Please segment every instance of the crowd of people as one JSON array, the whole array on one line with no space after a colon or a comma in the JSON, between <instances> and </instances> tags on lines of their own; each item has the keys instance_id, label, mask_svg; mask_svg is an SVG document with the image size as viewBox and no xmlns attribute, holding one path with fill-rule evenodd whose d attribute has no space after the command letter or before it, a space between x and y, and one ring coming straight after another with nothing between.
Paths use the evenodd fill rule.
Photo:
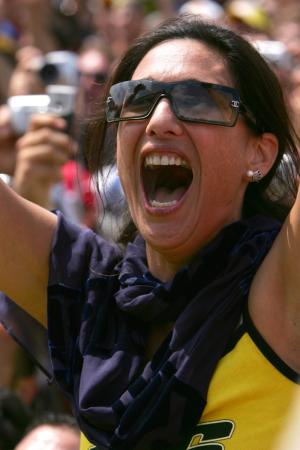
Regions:
<instances>
[{"instance_id":1,"label":"crowd of people","mask_svg":"<svg viewBox=\"0 0 300 450\"><path fill-rule=\"evenodd\" d=\"M261 242L263 257L252 242L256 253L259 277L252 275L256 281L249 287L250 268L246 267L247 275L238 273L233 275L242 277L251 301L250 312L245 312L245 322L251 331L255 328L252 321L268 343L266 353L271 354L276 367L284 367L283 372L288 373L287 378L297 385L300 366L296 337L291 337L293 352L276 341L277 325L282 324L279 318L270 323L264 319L271 307L266 299L264 308L259 305L256 292L265 284L266 293L277 295L268 285L267 279L275 281L271 274L277 267L274 261L276 257L266 258L268 262L260 268L260 264L266 253L276 254L277 248L282 247L276 258L281 257L291 265L281 239L275 239L279 226L276 220L281 224L295 201L296 183L299 169L296 152L298 143L287 125L289 120L296 134L300 134L300 13L297 0L186 0L102 0L0 0L0 59L1 63L0 86L0 171L2 179L15 193L49 211L58 210L60 232L56 236L56 248L63 247L64 241L73 240L70 252L79 253L82 259L87 258L82 244L91 249L88 258L95 259L96 247L93 237L82 237L78 231L81 226L104 238L111 248L101 243L105 262L95 266L97 271L120 276L122 287L126 286L129 297L134 294L152 299L152 289L174 294L177 290L180 298L181 279L192 276L193 271L197 273L199 262L191 266L191 273L179 270L188 261L222 229L240 217L240 209L248 219L258 213L267 213L275 223L255 223L255 233L263 230L266 242ZM86 317L78 333L78 322L83 312L73 305L74 311L64 311L56 297L65 295L66 299L83 287L72 280L70 292L60 292L57 286L50 285L50 292L56 305L49 313L49 330L52 362L49 362L47 339L44 332L46 320L44 314L25 302L25 308L34 319L22 318L23 311L14 310L15 306L5 294L17 301L18 289L9 287L0 297L0 328L0 450L20 450L32 448L39 450L46 448L60 450L79 450L81 433L81 448L142 449L155 448L165 450L200 448L205 445L206 428L197 431L196 425L193 436L181 425L187 421L188 414L172 421L173 410L157 387L156 368L137 369L138 365L145 366L132 344L127 348L129 337L128 327L132 326L136 347L140 346L139 340L145 339L141 329L135 323L128 322L106 306L105 316L106 326L99 317L95 319L88 308L84 311ZM218 166L217 156L212 155L214 166L208 164L209 156L200 163L207 165L204 169L209 171L211 182L207 181L206 189L212 191L203 201L213 219L207 219L205 230L196 224L198 209L196 197L193 225L199 234L196 238L192 229L185 232L182 226L184 216L179 216L177 228L172 232L174 236L182 235L185 242L178 242L168 234L173 225L166 220L166 231L159 220L147 218L153 209L172 207L178 195L182 195L185 186L197 180L197 176L188 174L192 160L195 164L197 158L186 161L182 156L178 163L177 175L182 184L176 189L152 186L146 194L151 197L145 213L139 205L144 201L137 194L135 175L137 160L131 154L131 146L143 146L137 143L142 132L150 138L145 150L145 178L149 177L148 172L155 170L157 155L150 156L155 136L167 132L159 129L163 121L159 116L165 96L172 104L172 112L179 122L187 125L188 132L194 141L198 139L197 132L189 122L206 122L196 115L202 112L197 110L194 117L190 110L195 106L191 103L185 110L180 94L172 86L179 73L179 80L188 78L187 85L179 82L188 95L195 87L188 84L191 79L198 79L193 61L200 57L201 92L208 89L205 82L213 83L216 95L224 92L223 85L237 87L246 98L246 112L240 112L239 117L245 116L245 122L254 133L256 146L260 148L260 155L255 157L260 163L250 164L243 180L244 188L234 180L244 163L237 155L237 150L231 148L236 158L235 162ZM240 80L232 65L228 70L229 57L221 48L221 44L211 44L212 39L204 27L202 36L192 37L192 32L184 24L190 42L188 50L179 38L182 31L173 29L171 25L160 35L154 36L154 30L168 19L183 18L187 15L192 15L214 25L228 28L246 39L262 56L267 65L274 71L281 84L284 97L290 116L286 119L283 104L274 84L274 96L272 106L276 109L275 99L278 99L278 116L272 114L271 107L265 105L262 78L269 76L266 72L255 80L258 88L247 87L251 94L246 95L246 83L240 73ZM175 405L183 409L192 402L191 397L200 395L201 401L195 402L198 416L201 409L204 419L219 421L219 417L200 407L201 402L207 400L201 389L192 390L195 386L195 380L182 361L183 355L178 356L169 344L168 337L164 348L155 353L156 349L169 333L172 324L178 324L178 336L173 332L171 344L179 345L176 340L185 339L179 314L183 310L179 300L175 306L176 314L162 308L160 304L155 305L156 311L141 303L141 309L136 305L126 305L127 299L120 294L120 309L137 309L133 313L139 320L144 314L155 317L160 311L164 319L157 330L151 322L146 349L146 361L156 357L155 364L162 365L167 358L168 367L164 368L166 379L170 381L170 360L178 372L180 382L185 382L186 397L177 399L167 382L163 386ZM275 411L282 409L285 417L291 414L290 427L298 414L298 407L295 414L290 396L297 398L296 393L269 368L263 368L265 376L275 377L269 381L270 389L276 389L275 380L287 397L284 402L281 398L270 397ZM69 352L79 352L73 341L75 335L80 341L79 348L89 353L85 363L75 359L77 365L83 364L82 372L76 372L74 384L78 384L79 394L71 392L69 367L62 355L65 350L55 348L60 337ZM124 115L117 103L127 89L133 97L138 89L145 89L147 95L161 95L146 110L128 107L128 116ZM272 446L266 439L261 450L283 450L288 443L289 450L298 448L300 440L295 426L291 432L289 427L282 431L276 442L272 440ZM221 125L214 138L229 127L236 129L238 144L236 148L242 148L242 139L248 149L250 140L239 127L239 120L237 116L228 124L228 119L212 119L213 124ZM136 228L146 241L146 256L142 253L140 241L135 240L126 260L126 270L115 271L114 267L120 264L121 256L115 245L116 240L123 250L136 235ZM55 255L50 280L55 280L60 287L71 275L63 273L65 279L55 272L59 266L64 273L64 265L70 265L64 255ZM49 237L54 228L54 222L41 214L40 219L45 228L44 235L36 226L37 235L45 242L37 252L44 265L41 255L49 241ZM103 382L104 405L99 412L92 398L99 388L94 379L89 382L87 377L92 375L91 367ZM107 128L103 123L103 109L102 100L108 96L107 85L112 84L119 88L115 95L110 91L110 99L113 104L104 122L110 122ZM265 70L257 60L248 53L249 59L244 59L244 71L249 71L249 81L252 73ZM161 421L160 409L169 408L165 430L174 433L173 437L159 431L156 422L158 416ZM190 341L179 346L180 351L193 352L191 345L208 344L195 334ZM150 393L157 402L157 406L149 405L145 389L141 385L140 373L152 387ZM260 438L260 434L252 441L246 432L240 439L249 438L250 444L238 447L227 447L234 449L252 450ZM222 346L222 352L216 356L213 368L222 359L223 368L219 377L232 375L228 368L224 370L223 358L225 350ZM28 303L40 293L20 280L21 289L28 288ZM78 263L71 267L72 276L86 278L81 272L87 270ZM63 338L54 330L56 322L60 322L66 327L71 323ZM118 428L110 410L118 402L120 423ZM138 271L137 280L142 270L143 281L138 283L129 277L131 267ZM119 373L118 365L129 371L134 387L132 391L128 390L129 376ZM91 348L98 339L103 339L104 345L90 349L87 341L89 332L92 337ZM171 135L181 135L180 126L172 124L170 118ZM217 280L211 293L214 302L223 301L217 294ZM214 144L208 135L199 137L212 150ZM219 141L228 142L228 148L234 146L230 143L234 136L219 136ZM10 318L20 314L17 333ZM96 307L90 290L87 302L91 310ZM92 276L91 288L100 293L97 279ZM185 432L189 438L182 443L174 431L176 427L186 439ZM145 132L137 129L146 117L148 122ZM280 300L290 298L285 293L278 301L278 315L286 310L280 309ZM154 83L135 84L135 80L143 80L149 77ZM296 289L298 279L291 276L288 281ZM106 291L117 289L112 281L105 286ZM270 418L279 427L276 412L272 411ZM19 231L30 239L30 233L23 230L21 218ZM211 380L211 376L205 374L200 380L206 384ZM232 96L232 102L238 101L235 92L228 90L228 96ZM185 286L190 295L192 305L197 295ZM148 42L135 41L147 32ZM164 77L171 72L175 74L174 79L164 81ZM231 210L222 211L224 202L231 205ZM251 379L245 371L240 374L251 384ZM167 165L174 165L167 149ZM218 389L219 380L213 378L213 389ZM206 338L214 342L213 332L209 331ZM169 117L171 109L165 108L163 117ZM216 194L217 176L220 187L221 195ZM241 350L252 350L251 344L247 343ZM144 268L143 258L147 258L149 271ZM15 264L14 269L15 273L25 267ZM119 128L117 144L115 140L116 123ZM266 101L270 102L271 96L266 87ZM230 276L227 278L228 288L233 289ZM286 232L291 239L295 226ZM176 38L176 48L167 43ZM107 358L112 366L107 368L103 362ZM108 376L119 387L115 391ZM253 187L252 191L246 191L246 182ZM191 309L189 319L199 312ZM227 436L219 436L220 442L226 441ZM128 151L127 161L121 154L120 148L124 154ZM282 126L282 130L274 130L276 124ZM216 205L214 211L209 209L212 202ZM161 178L168 179L161 168ZM233 318L242 312L234 310ZM228 316L221 316L222 320L230 321ZM32 320L29 333L27 320ZM125 348L131 352L130 359L126 354ZM184 210L185 217L189 217L189 210ZM291 309L296 318L298 309ZM261 367L259 357L254 363ZM223 39L233 39L224 33ZM132 263L131 258L137 258L138 263ZM135 392L140 394L140 406ZM99 332L91 332L94 325ZM212 65L211 55L217 60ZM128 399L129 395L133 397L133 404ZM276 139L279 143L279 151L275 144ZM232 172L226 175L229 165ZM277 275L284 277L278 268ZM211 275L206 271L207 278L211 280ZM286 437L287 429L289 434L290 442ZM147 418L141 408L148 412ZM175 62L170 62L169 53ZM128 92L126 101L131 101ZM270 117L261 117L264 112ZM229 211L229 216L220 217ZM194 277L192 282L199 287ZM201 294L204 285L198 288ZM117 356L116 347L122 356ZM174 276L176 283L170 284ZM164 282L163 288L157 281ZM111 325L111 332L105 329ZM71 402L66 398L74 396ZM20 257L24 253L21 246ZM234 432L230 428L228 436ZM194 44L197 38L201 43ZM3 276L0 281L5 285ZM131 54L131 48L137 53ZM61 211L65 219L60 218ZM210 366L204 369L210 372ZM244 57L249 50L244 50ZM128 136L131 128L132 137ZM262 134L265 139L258 139ZM214 271L216 266L209 266ZM94 424L99 423L99 430ZM15 252L19 255L17 245ZM290 184L287 189L284 183ZM247 328L250 336L256 341ZM235 234L241 230L233 230ZM297 256L296 250L292 258ZM212 33L218 33L216 28ZM154 48L160 49L155 53ZM250 66L258 63L257 67ZM146 287L144 292L141 285ZM171 251L172 246L177 249ZM16 292L16 299L12 294ZM77 422L73 419L75 414Z\"/></svg>"}]
</instances>

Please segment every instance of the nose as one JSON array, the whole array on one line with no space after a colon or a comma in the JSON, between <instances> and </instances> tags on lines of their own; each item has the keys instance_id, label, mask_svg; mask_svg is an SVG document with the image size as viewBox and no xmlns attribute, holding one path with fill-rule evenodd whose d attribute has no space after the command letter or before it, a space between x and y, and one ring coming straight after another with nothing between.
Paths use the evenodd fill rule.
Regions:
<instances>
[{"instance_id":1,"label":"nose","mask_svg":"<svg viewBox=\"0 0 300 450\"><path fill-rule=\"evenodd\" d=\"M178 135L182 134L183 129L182 122L178 119L173 111L169 100L163 97L159 100L154 109L148 121L146 128L146 134L153 136L155 135L159 136L170 135Z\"/></svg>"}]
</instances>

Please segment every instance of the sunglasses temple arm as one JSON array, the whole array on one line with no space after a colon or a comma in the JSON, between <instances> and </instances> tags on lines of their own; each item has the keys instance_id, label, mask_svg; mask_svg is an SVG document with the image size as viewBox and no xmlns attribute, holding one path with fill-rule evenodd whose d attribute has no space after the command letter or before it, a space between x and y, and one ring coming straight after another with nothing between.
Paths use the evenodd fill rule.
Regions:
<instances>
[{"instance_id":1,"label":"sunglasses temple arm","mask_svg":"<svg viewBox=\"0 0 300 450\"><path fill-rule=\"evenodd\" d=\"M264 127L260 124L259 124L257 120L250 110L242 103L240 101L239 110L240 112L252 127L255 127L253 128L261 133L265 132L264 131Z\"/></svg>"}]
</instances>

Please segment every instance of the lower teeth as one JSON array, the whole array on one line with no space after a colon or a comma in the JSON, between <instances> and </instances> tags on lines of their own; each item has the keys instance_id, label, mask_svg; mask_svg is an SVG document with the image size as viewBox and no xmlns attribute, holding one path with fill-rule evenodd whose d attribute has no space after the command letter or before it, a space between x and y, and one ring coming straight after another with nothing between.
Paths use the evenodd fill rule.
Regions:
<instances>
[{"instance_id":1,"label":"lower teeth","mask_svg":"<svg viewBox=\"0 0 300 450\"><path fill-rule=\"evenodd\" d=\"M167 202L160 202L155 200L151 200L150 202L151 206L156 207L167 207L174 206L177 202L178 201L174 200Z\"/></svg>"}]
</instances>

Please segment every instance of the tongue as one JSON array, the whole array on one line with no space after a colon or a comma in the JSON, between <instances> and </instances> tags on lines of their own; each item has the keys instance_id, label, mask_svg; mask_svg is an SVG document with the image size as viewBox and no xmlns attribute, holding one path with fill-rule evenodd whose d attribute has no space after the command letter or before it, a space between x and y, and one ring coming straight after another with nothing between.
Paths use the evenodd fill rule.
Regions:
<instances>
[{"instance_id":1,"label":"tongue","mask_svg":"<svg viewBox=\"0 0 300 450\"><path fill-rule=\"evenodd\" d=\"M186 186L181 186L173 190L168 189L164 187L160 187L156 190L155 194L154 199L155 200L161 203L167 203L173 201L177 201L182 197L186 190Z\"/></svg>"}]
</instances>

